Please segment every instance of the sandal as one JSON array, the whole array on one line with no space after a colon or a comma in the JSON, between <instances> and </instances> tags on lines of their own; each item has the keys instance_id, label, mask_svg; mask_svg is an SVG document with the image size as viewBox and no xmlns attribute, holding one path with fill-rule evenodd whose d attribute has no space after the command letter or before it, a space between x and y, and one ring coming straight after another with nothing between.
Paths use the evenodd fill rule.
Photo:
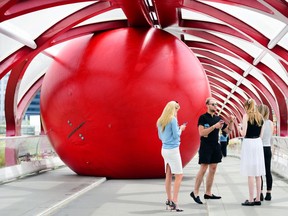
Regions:
<instances>
[{"instance_id":1,"label":"sandal","mask_svg":"<svg viewBox=\"0 0 288 216\"><path fill-rule=\"evenodd\" d=\"M242 206L254 206L254 202L249 202L249 200L244 200L246 201L242 203Z\"/></svg>"},{"instance_id":2,"label":"sandal","mask_svg":"<svg viewBox=\"0 0 288 216\"><path fill-rule=\"evenodd\" d=\"M174 210L177 212L181 212L185 210L181 209L179 209L177 205L172 201L170 201L170 209L171 211Z\"/></svg>"},{"instance_id":3,"label":"sandal","mask_svg":"<svg viewBox=\"0 0 288 216\"><path fill-rule=\"evenodd\" d=\"M168 208L170 205L171 201L167 199L166 204L165 202L166 206L166 210L168 210Z\"/></svg>"}]
</instances>

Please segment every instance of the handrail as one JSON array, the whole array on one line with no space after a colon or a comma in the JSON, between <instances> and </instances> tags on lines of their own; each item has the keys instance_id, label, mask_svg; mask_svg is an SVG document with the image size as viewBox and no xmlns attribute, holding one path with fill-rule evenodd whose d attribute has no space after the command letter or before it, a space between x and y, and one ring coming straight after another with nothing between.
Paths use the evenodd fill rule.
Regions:
<instances>
[{"instance_id":1,"label":"handrail","mask_svg":"<svg viewBox=\"0 0 288 216\"><path fill-rule=\"evenodd\" d=\"M65 165L58 156L46 135L41 135L37 136L29 136L7 137L0 137L0 183L1 183L30 174L43 171L43 170L52 169ZM288 137L280 137L274 136L272 139L272 162L271 168L273 172L287 179L288 179ZM242 137L238 137L230 140L227 149L227 156L234 156L240 158Z\"/></svg>"},{"instance_id":2,"label":"handrail","mask_svg":"<svg viewBox=\"0 0 288 216\"><path fill-rule=\"evenodd\" d=\"M271 147L272 153L271 167L271 171L278 175L288 179L288 137L284 137L274 136L272 138L272 143ZM242 137L238 137L230 140L227 149L227 154L230 156L240 157L241 153L241 149Z\"/></svg>"},{"instance_id":3,"label":"handrail","mask_svg":"<svg viewBox=\"0 0 288 216\"><path fill-rule=\"evenodd\" d=\"M49 169L53 169L65 165L60 159L50 143L49 138L45 135L40 135L38 136L27 136L5 137L0 137L0 183L1 183L30 174L41 171Z\"/></svg>"}]
</instances>

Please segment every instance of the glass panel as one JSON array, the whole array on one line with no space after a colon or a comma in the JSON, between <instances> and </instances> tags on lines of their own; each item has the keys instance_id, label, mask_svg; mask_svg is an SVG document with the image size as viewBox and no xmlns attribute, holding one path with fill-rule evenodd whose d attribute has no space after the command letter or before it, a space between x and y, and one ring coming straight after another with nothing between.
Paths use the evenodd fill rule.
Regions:
<instances>
[{"instance_id":1,"label":"glass panel","mask_svg":"<svg viewBox=\"0 0 288 216\"><path fill-rule=\"evenodd\" d=\"M57 56L58 52L65 46L66 46L70 43L72 43L76 40L78 40L82 38L81 36L80 38L75 38L71 40L58 44L47 49L43 52L39 54L32 60L30 64L26 70L24 75L21 81L18 94L18 99L17 103L20 101L26 92L34 83L40 77L44 74L45 74L47 69L54 60L50 57L43 53L47 53L52 56ZM91 37L91 35L86 35L82 37L86 37Z\"/></svg>"},{"instance_id":2,"label":"glass panel","mask_svg":"<svg viewBox=\"0 0 288 216\"><path fill-rule=\"evenodd\" d=\"M257 30L267 37L267 38L272 39L284 28L286 24L285 23L261 13L256 11L252 8L248 9L248 8L241 7L234 5L227 4L223 4L218 2L206 1L201 1L204 3L210 5L231 15L243 21Z\"/></svg>"},{"instance_id":3,"label":"glass panel","mask_svg":"<svg viewBox=\"0 0 288 216\"><path fill-rule=\"evenodd\" d=\"M185 9L181 9L182 19L191 20L195 20L207 22L211 22L215 23L224 24L223 22L219 20L205 14L200 13L195 11Z\"/></svg>"},{"instance_id":4,"label":"glass panel","mask_svg":"<svg viewBox=\"0 0 288 216\"><path fill-rule=\"evenodd\" d=\"M242 84L243 85L247 87L250 91L252 91L255 96L260 100L261 100L261 99L257 91L254 87L250 82L251 81L246 80L248 79L243 79L243 80L240 86L239 85L240 89Z\"/></svg>"},{"instance_id":5,"label":"glass panel","mask_svg":"<svg viewBox=\"0 0 288 216\"><path fill-rule=\"evenodd\" d=\"M54 60L50 58L40 53L40 54L35 57L29 65L24 75L20 85L18 94L17 103L19 103L19 102L32 85L43 75L44 75L48 67L51 63Z\"/></svg>"},{"instance_id":6,"label":"glass panel","mask_svg":"<svg viewBox=\"0 0 288 216\"><path fill-rule=\"evenodd\" d=\"M6 167L19 164L30 162L32 167L36 167L41 170L41 167L44 168L40 162L46 159L52 160L58 158L58 156L51 144L47 136L40 135L42 136L9 137L5 138L0 138L0 168ZM34 163L38 161L38 163ZM59 163L61 164L63 165L63 163Z\"/></svg>"},{"instance_id":7,"label":"glass panel","mask_svg":"<svg viewBox=\"0 0 288 216\"><path fill-rule=\"evenodd\" d=\"M249 75L250 74L252 76L265 86L271 94L275 97L274 91L272 89L270 85L266 79L263 75L262 72L261 73L258 69L254 68L250 71Z\"/></svg>"},{"instance_id":8,"label":"glass panel","mask_svg":"<svg viewBox=\"0 0 288 216\"><path fill-rule=\"evenodd\" d=\"M127 18L122 10L123 9L116 9L109 11L99 15L91 18L83 22L76 26L74 27L82 26L80 25L85 25L93 23L97 23L105 21L118 20L126 20Z\"/></svg>"},{"instance_id":9,"label":"glass panel","mask_svg":"<svg viewBox=\"0 0 288 216\"><path fill-rule=\"evenodd\" d=\"M219 82L223 83L223 84L232 89L233 89L233 88L235 85L229 81L227 81L227 80L216 77L212 77ZM208 75L207 75L208 77L210 76Z\"/></svg>"},{"instance_id":10,"label":"glass panel","mask_svg":"<svg viewBox=\"0 0 288 216\"><path fill-rule=\"evenodd\" d=\"M218 91L220 91L226 94L228 98L228 96L229 96L235 100L237 102L238 102L239 105L242 105L238 98L234 95L232 94L230 94L230 92L222 88L216 86L214 87L218 89ZM238 88L235 90L238 94L239 94L245 98L247 98L247 96L242 89ZM237 87L235 86L235 84L233 88Z\"/></svg>"},{"instance_id":11,"label":"glass panel","mask_svg":"<svg viewBox=\"0 0 288 216\"><path fill-rule=\"evenodd\" d=\"M263 63L273 70L288 86L288 81L287 72L279 63L275 58L268 53L262 58L261 62Z\"/></svg>"},{"instance_id":12,"label":"glass panel","mask_svg":"<svg viewBox=\"0 0 288 216\"><path fill-rule=\"evenodd\" d=\"M31 40L35 39L50 27L62 19L74 12L95 2L91 2L79 3L71 4L62 6L54 7L46 9L33 12L20 16L14 18L3 22L3 24L7 23L8 24L14 26L20 30L20 31L25 33L31 37ZM1 49L0 56L0 61L1 61L14 52L23 47L23 44L17 41L2 34L0 34L0 45ZM50 15L53 14L53 16Z\"/></svg>"},{"instance_id":13,"label":"glass panel","mask_svg":"<svg viewBox=\"0 0 288 216\"><path fill-rule=\"evenodd\" d=\"M287 50L288 50L288 34L285 34L283 38L278 42L278 45L281 46Z\"/></svg>"},{"instance_id":14,"label":"glass panel","mask_svg":"<svg viewBox=\"0 0 288 216\"><path fill-rule=\"evenodd\" d=\"M235 92L236 92L242 96L243 98L247 99L248 98L246 94L241 88L237 87L235 90ZM233 97L235 100L239 101L240 104L239 98Z\"/></svg>"},{"instance_id":15,"label":"glass panel","mask_svg":"<svg viewBox=\"0 0 288 216\"><path fill-rule=\"evenodd\" d=\"M188 41L194 41L198 42L211 43L210 41L203 39L199 37L188 34L184 34L184 39Z\"/></svg>"},{"instance_id":16,"label":"glass panel","mask_svg":"<svg viewBox=\"0 0 288 216\"><path fill-rule=\"evenodd\" d=\"M23 44L19 43L21 42L15 41L15 40L8 37L0 33L0 61L4 60L5 58L22 47L23 47Z\"/></svg>"},{"instance_id":17,"label":"glass panel","mask_svg":"<svg viewBox=\"0 0 288 216\"><path fill-rule=\"evenodd\" d=\"M227 41L241 49L255 58L261 54L262 50L263 49L261 49L252 43L250 42L231 35L223 34L222 33L210 32L213 34L221 38L222 38Z\"/></svg>"},{"instance_id":18,"label":"glass panel","mask_svg":"<svg viewBox=\"0 0 288 216\"><path fill-rule=\"evenodd\" d=\"M86 2L82 3L78 3L60 6L50 8L37 11L33 12L20 16L16 17L7 21L11 23L20 28L23 28L25 31L30 33L31 37L35 39L45 31L50 28L50 27L56 23L74 12L79 10L84 7L94 3L94 2Z\"/></svg>"},{"instance_id":19,"label":"glass panel","mask_svg":"<svg viewBox=\"0 0 288 216\"><path fill-rule=\"evenodd\" d=\"M219 53L219 57L220 56L225 59L231 62L236 65L244 71L248 69L249 68L249 64L241 59L239 59L232 57L232 56L221 53Z\"/></svg>"}]
</instances>

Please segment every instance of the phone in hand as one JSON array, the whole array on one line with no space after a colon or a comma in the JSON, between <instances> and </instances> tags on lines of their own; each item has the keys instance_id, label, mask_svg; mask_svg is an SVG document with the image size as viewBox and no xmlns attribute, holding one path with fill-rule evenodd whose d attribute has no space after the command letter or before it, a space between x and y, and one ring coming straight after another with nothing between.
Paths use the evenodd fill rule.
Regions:
<instances>
[{"instance_id":1,"label":"phone in hand","mask_svg":"<svg viewBox=\"0 0 288 216\"><path fill-rule=\"evenodd\" d=\"M222 124L224 124L224 120L221 119L219 122Z\"/></svg>"},{"instance_id":2,"label":"phone in hand","mask_svg":"<svg viewBox=\"0 0 288 216\"><path fill-rule=\"evenodd\" d=\"M184 122L183 124L185 127L188 123L189 122Z\"/></svg>"}]
</instances>

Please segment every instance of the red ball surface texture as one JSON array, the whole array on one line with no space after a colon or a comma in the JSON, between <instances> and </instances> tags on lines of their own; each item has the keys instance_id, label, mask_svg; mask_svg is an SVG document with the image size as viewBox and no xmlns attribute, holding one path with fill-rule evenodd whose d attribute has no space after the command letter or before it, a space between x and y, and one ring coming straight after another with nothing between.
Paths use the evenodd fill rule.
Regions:
<instances>
[{"instance_id":1,"label":"red ball surface texture","mask_svg":"<svg viewBox=\"0 0 288 216\"><path fill-rule=\"evenodd\" d=\"M66 165L79 175L104 176L108 178L157 178L165 176L163 159L161 155L161 148L162 144L158 137L156 123L164 107L168 101L175 100L180 103L181 108L178 114L178 123L188 122L187 129L182 133L180 150L184 167L190 161L197 152L199 145L199 138L197 126L197 121L200 114L206 110L202 108L210 92L206 75L198 60L187 46L174 36L162 30L156 29L146 29L122 28L75 40L62 50L45 75L41 91L41 101L40 106L44 129L58 155ZM188 62L186 56L191 56Z\"/></svg>"}]
</instances>

